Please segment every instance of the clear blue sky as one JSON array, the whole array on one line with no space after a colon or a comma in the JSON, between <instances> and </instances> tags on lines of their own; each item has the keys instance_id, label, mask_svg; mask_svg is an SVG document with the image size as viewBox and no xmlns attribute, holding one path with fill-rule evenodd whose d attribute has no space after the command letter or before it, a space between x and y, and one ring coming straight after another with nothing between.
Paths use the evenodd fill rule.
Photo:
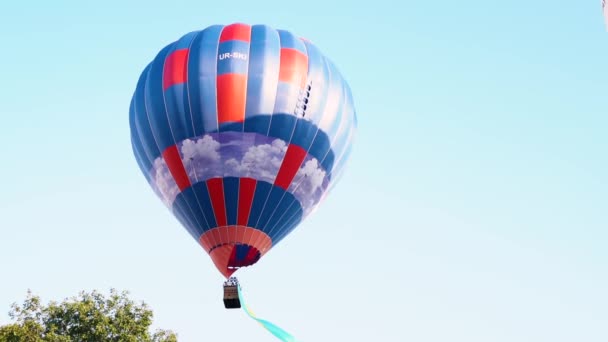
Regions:
<instances>
[{"instance_id":1,"label":"clear blue sky","mask_svg":"<svg viewBox=\"0 0 608 342\"><path fill-rule=\"evenodd\" d=\"M150 190L131 153L128 119L129 102L140 72L162 47L187 32L218 23L262 23L292 31L313 41L338 67L351 85L359 118L359 133L348 170L319 210L252 268L238 272L249 304L257 315L273 321L304 341L602 342L608 340L608 136L608 36L601 16L600 1L399 1L377 0L364 3L320 1L176 1L164 1L13 1L0 4L0 78L2 82L0 140L2 192L0 199L0 323L7 323L9 304L24 299L28 287L45 300L59 300L83 290L119 288L150 304L155 312L155 326L176 330L183 341L274 341L273 337L240 311L227 311L222 307L221 276L208 257Z\"/></svg>"}]
</instances>

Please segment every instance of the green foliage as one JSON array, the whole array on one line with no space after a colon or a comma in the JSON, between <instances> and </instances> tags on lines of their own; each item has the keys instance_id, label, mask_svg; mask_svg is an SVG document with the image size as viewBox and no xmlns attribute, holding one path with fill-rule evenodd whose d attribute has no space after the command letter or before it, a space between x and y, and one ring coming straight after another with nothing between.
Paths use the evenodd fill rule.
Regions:
<instances>
[{"instance_id":1,"label":"green foliage","mask_svg":"<svg viewBox=\"0 0 608 342\"><path fill-rule=\"evenodd\" d=\"M119 293L113 288L107 298L96 290L90 293L82 291L78 296L67 299L61 303L51 302L47 306L42 305L39 297L34 295L29 291L26 299L21 306L13 304L9 313L10 318L15 322L4 326L0 326L0 342L79 342L83 341L98 342L177 342L177 335L170 331L158 330L152 334L149 330L152 323L153 313L144 302L138 304L128 298L128 292Z\"/></svg>"}]
</instances>

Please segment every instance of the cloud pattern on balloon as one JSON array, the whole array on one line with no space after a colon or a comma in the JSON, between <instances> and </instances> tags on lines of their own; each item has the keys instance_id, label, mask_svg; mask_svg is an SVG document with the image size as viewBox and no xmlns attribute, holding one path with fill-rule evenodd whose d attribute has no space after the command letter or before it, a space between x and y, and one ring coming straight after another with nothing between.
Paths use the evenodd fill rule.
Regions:
<instances>
[{"instance_id":1,"label":"cloud pattern on balloon","mask_svg":"<svg viewBox=\"0 0 608 342\"><path fill-rule=\"evenodd\" d=\"M206 134L201 137L184 140L177 145L184 166L192 185L212 178L223 177L251 178L273 184L288 147L287 143L283 140L254 133L244 132L223 132ZM294 195L301 205L306 216L321 199L329 184L328 172L321 165L320 161L307 154L287 191ZM171 174L168 167L163 158L159 157L154 162L151 172L152 185L157 194L170 209L180 191Z\"/></svg>"}]
</instances>

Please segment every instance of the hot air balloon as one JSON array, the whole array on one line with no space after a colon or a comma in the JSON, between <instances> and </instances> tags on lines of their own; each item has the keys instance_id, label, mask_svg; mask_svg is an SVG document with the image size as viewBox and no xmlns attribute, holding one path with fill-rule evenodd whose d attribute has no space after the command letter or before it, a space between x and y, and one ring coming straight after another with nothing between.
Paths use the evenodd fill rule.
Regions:
<instances>
[{"instance_id":1,"label":"hot air balloon","mask_svg":"<svg viewBox=\"0 0 608 342\"><path fill-rule=\"evenodd\" d=\"M312 43L289 32L264 25L235 24L216 25L186 34L162 49L141 73L130 104L130 130L133 153L141 171L153 190L190 234L210 256L220 273L228 279L239 268L252 266L298 226L320 203L343 170L350 154L357 123L351 90L336 66ZM230 306L238 307L238 303L231 302Z\"/></svg>"},{"instance_id":2,"label":"hot air balloon","mask_svg":"<svg viewBox=\"0 0 608 342\"><path fill-rule=\"evenodd\" d=\"M608 5L606 0L602 0L602 7L603 15L605 23L606 28L608 31Z\"/></svg>"}]
</instances>

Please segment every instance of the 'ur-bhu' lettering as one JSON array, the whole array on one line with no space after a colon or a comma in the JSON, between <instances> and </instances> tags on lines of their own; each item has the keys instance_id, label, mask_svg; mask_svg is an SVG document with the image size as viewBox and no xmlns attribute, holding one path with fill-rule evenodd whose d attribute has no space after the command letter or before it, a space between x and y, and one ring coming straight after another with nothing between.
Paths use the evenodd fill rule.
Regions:
<instances>
[{"instance_id":1,"label":"'ur-bhu' lettering","mask_svg":"<svg viewBox=\"0 0 608 342\"><path fill-rule=\"evenodd\" d=\"M232 58L244 60L247 60L247 54L238 52L227 52L219 55L219 60L222 60Z\"/></svg>"}]
</instances>

